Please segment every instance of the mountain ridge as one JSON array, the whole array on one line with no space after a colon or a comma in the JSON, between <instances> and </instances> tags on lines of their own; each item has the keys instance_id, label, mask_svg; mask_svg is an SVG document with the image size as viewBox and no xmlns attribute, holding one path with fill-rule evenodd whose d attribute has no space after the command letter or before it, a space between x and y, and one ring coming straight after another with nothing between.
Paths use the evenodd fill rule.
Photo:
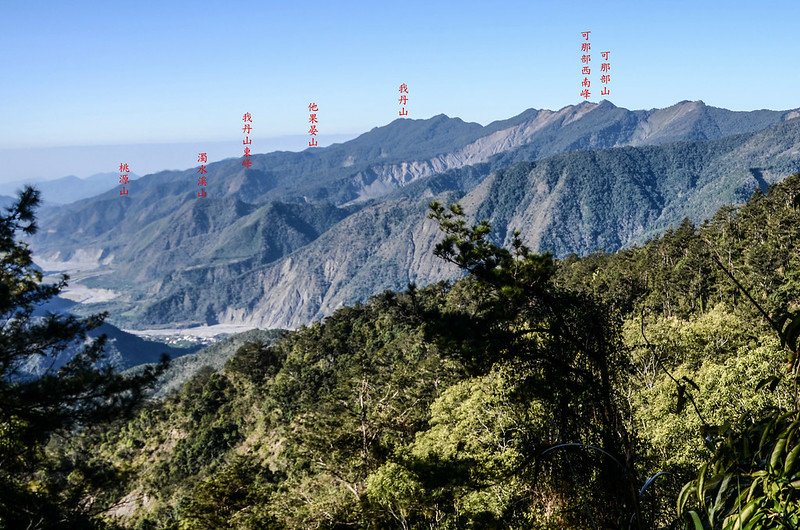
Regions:
<instances>
[{"instance_id":1,"label":"mountain ridge","mask_svg":"<svg viewBox=\"0 0 800 530\"><path fill-rule=\"evenodd\" d=\"M245 170L235 158L208 165L209 198L197 201L193 171L165 171L142 177L124 199L112 191L59 208L49 208L40 223L48 228L32 241L40 259L65 269L117 271L122 280L103 274L79 279L86 286L118 291L115 299L95 307L113 310L113 318L129 326L184 323L251 322L272 327L296 327L385 288L398 288L398 282L431 281L452 277L453 271L435 269L428 257L436 234L424 220L427 202L431 199L474 201L474 212L493 221L498 239L506 239L512 224L528 226L526 242L536 249L564 253L618 248L671 225L680 211L691 216L703 211L700 203L687 196L663 198L655 177L662 172L686 188L680 193L696 193L713 202L742 200L740 188L755 177L749 168L757 167L764 183L778 180L796 158L796 111L727 111L696 102L681 102L665 109L630 111L606 101L567 106L557 111L531 109L485 126L442 115L423 120L396 120L344 143L297 153L272 153L252 156L253 168ZM625 202L629 218L621 219L602 198L603 187L574 177L581 170L620 194L633 189L639 203ZM736 183L707 167L712 160L736 174ZM773 168L766 152L772 152L784 164ZM567 226L579 226L580 235L566 233ZM525 199L530 208L521 210L513 203ZM700 163L694 174L686 161ZM585 206L576 210L576 192ZM781 125L789 141L780 143ZM702 176L705 189L695 187ZM566 178L552 180L560 171Z\"/></svg>"},{"instance_id":2,"label":"mountain ridge","mask_svg":"<svg viewBox=\"0 0 800 530\"><path fill-rule=\"evenodd\" d=\"M73 175L69 175L53 179L41 180L19 180L0 184L0 194L14 194L25 185L34 185L40 190L43 203L51 205L56 204L63 205L82 199L92 197L100 193L119 188L119 173L111 172L92 174L83 178ZM134 173L128 173L130 182L137 180L140 176Z\"/></svg>"}]
</instances>

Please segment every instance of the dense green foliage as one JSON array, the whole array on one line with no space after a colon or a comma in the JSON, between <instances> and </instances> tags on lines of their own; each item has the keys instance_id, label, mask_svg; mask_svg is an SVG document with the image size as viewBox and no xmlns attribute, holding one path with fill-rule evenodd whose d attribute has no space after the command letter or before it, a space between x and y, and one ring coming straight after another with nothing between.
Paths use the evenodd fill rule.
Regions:
<instances>
[{"instance_id":1,"label":"dense green foliage","mask_svg":"<svg viewBox=\"0 0 800 530\"><path fill-rule=\"evenodd\" d=\"M795 175L739 208L724 208L699 228L687 221L639 248L560 260L530 252L514 234L508 250L491 243L489 224L467 225L459 206L432 205L431 214L445 234L435 254L467 271L463 280L382 294L269 343L252 336L218 371L208 367L131 419L59 445L65 454L91 447L98 466L111 466L122 480L93 493L107 509L96 520L129 528L443 528L712 528L796 528L800 488L799 437L796 387L799 295L797 242L800 238L800 175Z\"/></svg>"},{"instance_id":2,"label":"dense green foliage","mask_svg":"<svg viewBox=\"0 0 800 530\"><path fill-rule=\"evenodd\" d=\"M765 195L758 193L741 209L725 208L697 231L687 223L640 250L572 262L568 282L590 273L593 281L587 286L601 297L612 298L634 316L629 319L631 337L640 336L638 359L642 376L635 396L643 438L649 442L655 462L689 468L700 465L697 475L677 495L677 508L693 528L797 528L800 497L800 471L796 464L799 409L798 394L798 297L796 241L800 235L800 176L795 175ZM675 392L675 404L680 410L690 402L695 414L681 416L678 424L667 415L670 388ZM685 441L688 432L702 434L706 451ZM625 275L615 271L615 261L624 263ZM659 367L665 375L656 376Z\"/></svg>"}]
</instances>

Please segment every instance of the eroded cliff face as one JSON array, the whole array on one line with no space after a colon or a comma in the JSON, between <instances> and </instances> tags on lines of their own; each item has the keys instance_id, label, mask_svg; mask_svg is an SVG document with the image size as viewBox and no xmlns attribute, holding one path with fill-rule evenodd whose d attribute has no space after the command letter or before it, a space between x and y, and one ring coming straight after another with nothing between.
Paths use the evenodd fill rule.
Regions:
<instances>
[{"instance_id":1,"label":"eroded cliff face","mask_svg":"<svg viewBox=\"0 0 800 530\"><path fill-rule=\"evenodd\" d=\"M357 196L353 202L379 198L397 188L431 175L462 167L486 162L495 155L507 153L523 146L541 143L541 147L535 154L535 159L574 149L590 149L629 146L658 145L683 140L716 139L733 134L757 131L762 123L770 124L793 119L799 115L797 111L776 114L764 119L734 126L718 115L720 109L712 109L700 101L684 101L667 108L633 112L618 108L607 102L598 104L588 103L565 107L557 111L542 110L535 112L534 116L520 123L487 134L459 149L427 159L388 164L375 164L353 176L353 183ZM573 136L572 142L565 145L557 140L558 135ZM589 113L595 113L597 120L587 120ZM348 158L346 165L353 165L353 160ZM566 131L571 126L574 131Z\"/></svg>"},{"instance_id":2,"label":"eroded cliff face","mask_svg":"<svg viewBox=\"0 0 800 530\"><path fill-rule=\"evenodd\" d=\"M453 152L439 155L430 159L404 162L397 164L374 164L365 172L359 172L355 177L361 186L357 201L377 198L398 187L403 186L421 178L470 165L475 165L485 162L494 155L511 151L530 142L541 131L549 127L562 127L578 120L586 114L596 109L599 105L589 103L581 105L565 107L559 111L538 111L535 117L522 123L490 133Z\"/></svg>"}]
</instances>

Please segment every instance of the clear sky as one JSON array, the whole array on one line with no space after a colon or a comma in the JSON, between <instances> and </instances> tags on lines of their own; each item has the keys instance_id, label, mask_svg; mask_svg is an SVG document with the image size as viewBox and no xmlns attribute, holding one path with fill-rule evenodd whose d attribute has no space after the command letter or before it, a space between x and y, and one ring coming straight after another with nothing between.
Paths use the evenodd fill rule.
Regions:
<instances>
[{"instance_id":1,"label":"clear sky","mask_svg":"<svg viewBox=\"0 0 800 530\"><path fill-rule=\"evenodd\" d=\"M581 31L590 30L593 51L611 50L611 102L627 108L665 107L688 98L735 110L799 108L796 28L800 17L798 0L746 2L738 1L426 1L410 0L376 1L220 2L184 1L42 2L3 0L0 10L0 149L82 145L239 141L242 115L247 110L254 116L254 152L260 138L306 133L309 101L318 102L321 134L356 134L398 118L397 87L402 82L409 84L409 118L425 118L441 113L483 123L514 116L527 108L558 108L579 102Z\"/></svg>"}]
</instances>

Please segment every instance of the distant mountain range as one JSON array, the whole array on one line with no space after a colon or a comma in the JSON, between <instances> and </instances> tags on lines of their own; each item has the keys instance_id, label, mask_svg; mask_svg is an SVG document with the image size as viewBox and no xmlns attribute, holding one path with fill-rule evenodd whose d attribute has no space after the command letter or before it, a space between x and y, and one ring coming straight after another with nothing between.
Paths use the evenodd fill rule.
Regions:
<instances>
[{"instance_id":1,"label":"distant mountain range","mask_svg":"<svg viewBox=\"0 0 800 530\"><path fill-rule=\"evenodd\" d=\"M82 199L95 196L106 191L119 188L119 173L100 173L84 178L80 178L72 175L50 180L41 180L29 181L23 180L5 183L0 183L0 194L9 196L13 196L26 184L34 185L41 193L42 199L45 203L58 204L67 204ZM138 179L139 175L128 173L130 181Z\"/></svg>"},{"instance_id":2,"label":"distant mountain range","mask_svg":"<svg viewBox=\"0 0 800 530\"><path fill-rule=\"evenodd\" d=\"M555 111L529 109L516 117L484 126L441 115L427 120L398 120L344 143L299 153L279 152L253 156L253 168L245 170L237 158L208 165L208 198L196 198L196 171L165 171L140 178L123 199L114 190L42 212L40 234L32 241L39 264L50 270L79 270L83 286L113 290L117 297L88 307L111 311L110 321L130 327L230 323L267 327L296 327L382 290L454 277L458 273L431 255L440 233L426 215L429 201L462 201L472 219L490 219L498 241L507 241L511 230L518 227L531 248L561 255L619 248L638 243L687 217L699 222L723 204L740 202L754 190L800 170L800 116L798 110L735 112L686 101L665 109L632 112L607 102L578 104Z\"/></svg>"}]
</instances>

